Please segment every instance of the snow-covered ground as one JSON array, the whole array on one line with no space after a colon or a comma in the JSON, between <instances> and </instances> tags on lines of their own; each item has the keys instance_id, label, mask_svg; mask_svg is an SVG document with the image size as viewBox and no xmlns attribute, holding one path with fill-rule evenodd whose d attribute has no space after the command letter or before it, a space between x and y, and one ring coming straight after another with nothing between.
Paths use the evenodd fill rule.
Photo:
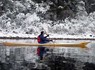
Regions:
<instances>
[{"instance_id":1,"label":"snow-covered ground","mask_svg":"<svg viewBox=\"0 0 95 70\"><path fill-rule=\"evenodd\" d=\"M95 37L95 35L94 34L90 34L84 35L86 34L80 35L72 35L62 34L58 34L50 33L49 36L51 38L89 38L87 39L91 38L94 39ZM36 34L27 34L17 33L19 34L11 33L0 33L0 37L7 37L12 38L10 37L15 37L28 38L37 38L37 36L41 33L34 35Z\"/></svg>"}]
</instances>

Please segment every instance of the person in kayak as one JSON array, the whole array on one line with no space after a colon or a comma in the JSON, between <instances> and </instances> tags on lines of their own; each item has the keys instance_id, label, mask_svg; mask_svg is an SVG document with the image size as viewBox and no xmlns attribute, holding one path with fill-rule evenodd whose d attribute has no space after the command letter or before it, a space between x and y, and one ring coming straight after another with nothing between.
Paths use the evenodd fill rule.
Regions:
<instances>
[{"instance_id":1,"label":"person in kayak","mask_svg":"<svg viewBox=\"0 0 95 70\"><path fill-rule=\"evenodd\" d=\"M51 41L53 40L51 40L46 37L50 37L48 36L50 35L44 36L45 32L43 31L42 30L40 34L37 38L37 40L39 44L44 44L49 42ZM45 47L41 46L40 45L37 49L37 55L38 55L40 60L43 60L44 56L49 49Z\"/></svg>"}]
</instances>

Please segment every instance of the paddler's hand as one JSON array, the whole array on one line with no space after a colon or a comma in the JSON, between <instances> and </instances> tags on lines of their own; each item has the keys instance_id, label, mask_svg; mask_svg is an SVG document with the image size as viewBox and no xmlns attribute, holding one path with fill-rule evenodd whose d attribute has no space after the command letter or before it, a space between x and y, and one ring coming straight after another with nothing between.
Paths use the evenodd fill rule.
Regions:
<instances>
[{"instance_id":1,"label":"paddler's hand","mask_svg":"<svg viewBox=\"0 0 95 70\"><path fill-rule=\"evenodd\" d=\"M49 33L46 37L45 35L45 38L49 37Z\"/></svg>"},{"instance_id":2,"label":"paddler's hand","mask_svg":"<svg viewBox=\"0 0 95 70\"><path fill-rule=\"evenodd\" d=\"M49 37L49 34L46 36Z\"/></svg>"}]
</instances>

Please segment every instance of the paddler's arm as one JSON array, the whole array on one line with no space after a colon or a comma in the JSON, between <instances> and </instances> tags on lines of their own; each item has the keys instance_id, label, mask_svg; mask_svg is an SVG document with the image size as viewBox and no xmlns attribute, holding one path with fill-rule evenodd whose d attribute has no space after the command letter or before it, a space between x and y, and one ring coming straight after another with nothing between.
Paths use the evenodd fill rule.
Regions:
<instances>
[{"instance_id":1,"label":"paddler's arm","mask_svg":"<svg viewBox=\"0 0 95 70\"><path fill-rule=\"evenodd\" d=\"M46 37L45 35L45 38L49 37L49 33Z\"/></svg>"}]
</instances>

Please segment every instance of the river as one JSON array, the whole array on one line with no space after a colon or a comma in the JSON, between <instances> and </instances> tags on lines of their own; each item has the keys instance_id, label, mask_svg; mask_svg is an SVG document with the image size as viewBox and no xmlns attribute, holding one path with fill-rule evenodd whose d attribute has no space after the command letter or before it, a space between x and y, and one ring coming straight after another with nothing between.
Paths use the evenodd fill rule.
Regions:
<instances>
[{"instance_id":1,"label":"river","mask_svg":"<svg viewBox=\"0 0 95 70\"><path fill-rule=\"evenodd\" d=\"M32 46L31 47L29 46L13 47L11 46L12 47L8 46L0 46L0 59L1 63L9 63L13 64L14 62L14 65L16 61L17 62L26 61L30 63L35 63L38 58L36 54L36 48L38 47ZM77 60L83 62L95 63L95 54L94 56L95 51L93 50L95 50L94 45L90 45L91 47L87 49L88 48L84 49L86 48L82 49L84 48L75 48L71 47L73 48L68 47L70 48L64 47L59 47L61 48L57 47L55 48L51 48L49 49L53 49L53 53L56 54L58 55L56 56L62 56L72 58ZM36 39L0 39L0 42L12 42L21 43L19 42L24 43L37 43ZM55 40L52 42L50 43L75 43L88 42L92 42L93 44L94 40ZM16 65L14 70L18 67Z\"/></svg>"}]
</instances>

